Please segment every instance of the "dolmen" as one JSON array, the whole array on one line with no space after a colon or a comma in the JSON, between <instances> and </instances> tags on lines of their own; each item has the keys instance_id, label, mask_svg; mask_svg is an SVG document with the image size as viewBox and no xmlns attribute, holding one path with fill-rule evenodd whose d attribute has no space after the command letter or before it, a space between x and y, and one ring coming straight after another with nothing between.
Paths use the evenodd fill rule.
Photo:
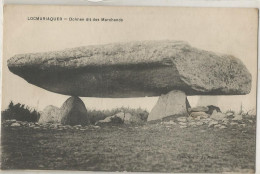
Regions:
<instances>
[{"instance_id":1,"label":"dolmen","mask_svg":"<svg viewBox=\"0 0 260 174\"><path fill-rule=\"evenodd\" d=\"M77 100L82 97L119 98L142 97L160 96L156 104L148 116L148 121L157 120L171 116L188 115L188 109L190 106L186 96L201 95L244 95L249 93L251 89L251 75L245 65L237 58L231 55L219 54L213 52L197 49L182 41L143 41L123 43L117 43L101 45L93 45L56 51L40 53L19 54L14 56L8 60L8 66L10 71L26 80L27 82L52 92L70 96ZM85 108L81 106L79 113L84 112Z\"/></svg>"}]
</instances>

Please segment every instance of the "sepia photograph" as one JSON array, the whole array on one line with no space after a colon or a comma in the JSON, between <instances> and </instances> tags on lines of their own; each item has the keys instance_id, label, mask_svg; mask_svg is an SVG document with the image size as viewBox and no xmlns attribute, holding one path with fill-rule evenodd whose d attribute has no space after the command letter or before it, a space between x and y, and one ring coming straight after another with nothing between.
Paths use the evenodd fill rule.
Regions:
<instances>
[{"instance_id":1,"label":"sepia photograph","mask_svg":"<svg viewBox=\"0 0 260 174\"><path fill-rule=\"evenodd\" d=\"M211 173L255 173L256 167L257 74L258 38L258 8L162 7L70 6L54 5L4 5L3 16L2 100L1 113L1 171L20 170L30 170L124 172Z\"/></svg>"}]
</instances>

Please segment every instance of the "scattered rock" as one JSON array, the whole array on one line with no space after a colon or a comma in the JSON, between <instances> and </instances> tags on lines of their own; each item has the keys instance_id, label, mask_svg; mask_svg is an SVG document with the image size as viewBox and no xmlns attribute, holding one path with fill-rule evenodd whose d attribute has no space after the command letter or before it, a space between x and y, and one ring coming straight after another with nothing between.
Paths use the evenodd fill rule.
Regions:
<instances>
[{"instance_id":1,"label":"scattered rock","mask_svg":"<svg viewBox=\"0 0 260 174\"><path fill-rule=\"evenodd\" d=\"M199 126L203 125L205 123L201 122L197 122L196 125Z\"/></svg>"},{"instance_id":2,"label":"scattered rock","mask_svg":"<svg viewBox=\"0 0 260 174\"><path fill-rule=\"evenodd\" d=\"M184 126L186 126L188 124L184 122L180 122L177 124Z\"/></svg>"},{"instance_id":3,"label":"scattered rock","mask_svg":"<svg viewBox=\"0 0 260 174\"><path fill-rule=\"evenodd\" d=\"M178 124L171 120L168 122L162 122L163 124L168 125L176 125Z\"/></svg>"},{"instance_id":4,"label":"scattered rock","mask_svg":"<svg viewBox=\"0 0 260 174\"><path fill-rule=\"evenodd\" d=\"M215 123L214 128L219 128L223 125L217 124L216 124Z\"/></svg>"},{"instance_id":5,"label":"scattered rock","mask_svg":"<svg viewBox=\"0 0 260 174\"><path fill-rule=\"evenodd\" d=\"M195 119L193 117L189 116L188 118L187 116L187 121L193 121Z\"/></svg>"},{"instance_id":6,"label":"scattered rock","mask_svg":"<svg viewBox=\"0 0 260 174\"><path fill-rule=\"evenodd\" d=\"M229 121L223 121L222 124L224 125L228 125Z\"/></svg>"},{"instance_id":7,"label":"scattered rock","mask_svg":"<svg viewBox=\"0 0 260 174\"><path fill-rule=\"evenodd\" d=\"M226 115L220 112L217 112L215 109L210 117L211 119L218 120L222 120L226 118Z\"/></svg>"},{"instance_id":8,"label":"scattered rock","mask_svg":"<svg viewBox=\"0 0 260 174\"><path fill-rule=\"evenodd\" d=\"M207 118L210 116L204 112L191 112L190 115L192 118L197 118L198 117L203 118Z\"/></svg>"},{"instance_id":9,"label":"scattered rock","mask_svg":"<svg viewBox=\"0 0 260 174\"><path fill-rule=\"evenodd\" d=\"M178 117L176 120L180 122L186 122L187 121L187 117Z\"/></svg>"},{"instance_id":10,"label":"scattered rock","mask_svg":"<svg viewBox=\"0 0 260 174\"><path fill-rule=\"evenodd\" d=\"M223 125L218 128L220 129L226 129L227 127Z\"/></svg>"},{"instance_id":11,"label":"scattered rock","mask_svg":"<svg viewBox=\"0 0 260 174\"><path fill-rule=\"evenodd\" d=\"M228 117L230 117L234 115L234 113L232 112L227 112L226 115Z\"/></svg>"},{"instance_id":12,"label":"scattered rock","mask_svg":"<svg viewBox=\"0 0 260 174\"><path fill-rule=\"evenodd\" d=\"M196 125L196 122L189 122L189 125L192 126Z\"/></svg>"},{"instance_id":13,"label":"scattered rock","mask_svg":"<svg viewBox=\"0 0 260 174\"><path fill-rule=\"evenodd\" d=\"M115 115L107 117L103 120L100 120L94 124L99 126L104 125L109 125L114 124L112 125L117 124L123 124L124 122L123 118L120 117L120 115L118 116L119 115Z\"/></svg>"},{"instance_id":14,"label":"scattered rock","mask_svg":"<svg viewBox=\"0 0 260 174\"><path fill-rule=\"evenodd\" d=\"M198 121L202 118L199 116L194 119L194 120Z\"/></svg>"},{"instance_id":15,"label":"scattered rock","mask_svg":"<svg viewBox=\"0 0 260 174\"><path fill-rule=\"evenodd\" d=\"M245 127L246 127L246 124L241 124L238 126Z\"/></svg>"},{"instance_id":16,"label":"scattered rock","mask_svg":"<svg viewBox=\"0 0 260 174\"><path fill-rule=\"evenodd\" d=\"M208 125L208 127L211 127L218 124L218 121L214 120L211 120Z\"/></svg>"},{"instance_id":17,"label":"scattered rock","mask_svg":"<svg viewBox=\"0 0 260 174\"><path fill-rule=\"evenodd\" d=\"M191 112L208 112L209 110L209 108L205 106L198 106L196 107L195 107L188 109L190 113Z\"/></svg>"},{"instance_id":18,"label":"scattered rock","mask_svg":"<svg viewBox=\"0 0 260 174\"><path fill-rule=\"evenodd\" d=\"M13 123L9 126L14 127L19 127L22 126L18 123Z\"/></svg>"},{"instance_id":19,"label":"scattered rock","mask_svg":"<svg viewBox=\"0 0 260 174\"><path fill-rule=\"evenodd\" d=\"M238 125L238 123L236 122L231 122L230 125Z\"/></svg>"},{"instance_id":20,"label":"scattered rock","mask_svg":"<svg viewBox=\"0 0 260 174\"><path fill-rule=\"evenodd\" d=\"M238 121L239 121L243 119L242 115L236 114L235 114L233 119L231 120Z\"/></svg>"}]
</instances>

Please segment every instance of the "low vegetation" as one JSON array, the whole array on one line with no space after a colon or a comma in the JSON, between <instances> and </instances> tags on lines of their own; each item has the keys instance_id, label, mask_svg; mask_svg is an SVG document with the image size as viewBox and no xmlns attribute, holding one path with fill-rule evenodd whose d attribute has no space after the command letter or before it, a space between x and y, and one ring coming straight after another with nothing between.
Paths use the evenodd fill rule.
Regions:
<instances>
[{"instance_id":1,"label":"low vegetation","mask_svg":"<svg viewBox=\"0 0 260 174\"><path fill-rule=\"evenodd\" d=\"M3 111L2 110L1 117L2 121L7 120L15 119L15 120L19 121L36 122L38 121L40 117L40 113L38 112L34 109L29 108L29 107L24 105L24 104L19 103L15 104L11 101L7 109Z\"/></svg>"}]
</instances>

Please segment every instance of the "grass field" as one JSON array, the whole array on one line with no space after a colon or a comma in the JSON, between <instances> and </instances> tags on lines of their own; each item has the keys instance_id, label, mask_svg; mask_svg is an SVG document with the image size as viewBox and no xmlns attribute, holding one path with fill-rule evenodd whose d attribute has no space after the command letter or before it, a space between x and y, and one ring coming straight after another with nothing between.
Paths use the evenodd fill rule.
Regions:
<instances>
[{"instance_id":1,"label":"grass field","mask_svg":"<svg viewBox=\"0 0 260 174\"><path fill-rule=\"evenodd\" d=\"M208 128L207 126L193 127L182 129L177 126L168 126L161 124L147 124L142 126L123 126L103 127L99 129L89 128L86 130L50 130L34 129L22 127L2 127L2 150L1 169L11 169L74 170L101 171L127 171L138 172L142 171L165 172L212 172L235 171L245 171L254 172L255 166L255 154L256 132L255 123L244 128L236 126L232 126L227 129L220 129Z\"/></svg>"}]
</instances>

